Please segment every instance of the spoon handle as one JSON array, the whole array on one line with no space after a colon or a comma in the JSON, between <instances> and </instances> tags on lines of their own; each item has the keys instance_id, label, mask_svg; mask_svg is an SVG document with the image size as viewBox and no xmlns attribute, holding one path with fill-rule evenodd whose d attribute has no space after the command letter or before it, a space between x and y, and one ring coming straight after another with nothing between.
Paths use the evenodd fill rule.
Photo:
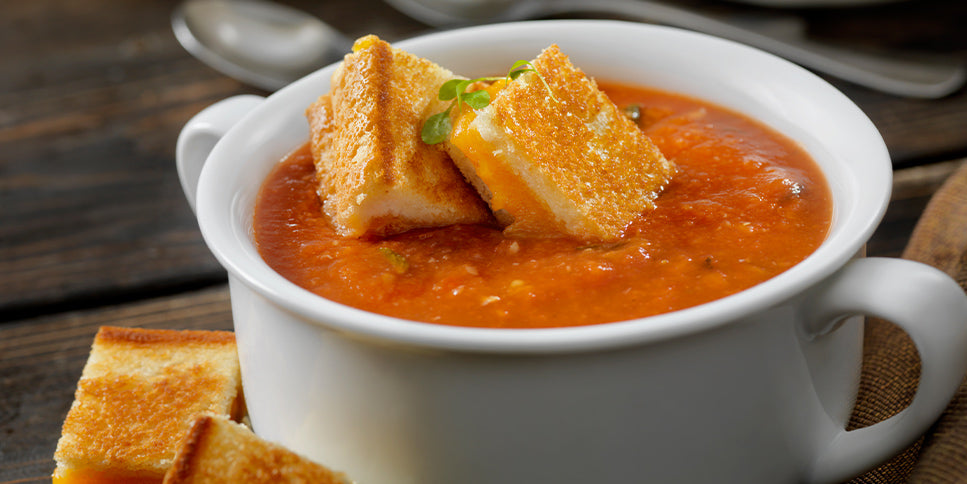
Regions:
<instances>
[{"instance_id":1,"label":"spoon handle","mask_svg":"<svg viewBox=\"0 0 967 484\"><path fill-rule=\"evenodd\" d=\"M648 0L600 0L593 2L582 0L549 0L541 2L524 2L520 4L521 9L531 9L530 12L510 12L513 16L528 15L549 15L591 11L616 15L642 21L648 21L710 34L760 48L815 70L867 87L892 94L920 98L938 98L948 95L960 88L967 79L967 69L964 64L953 59L920 58L914 59L895 56L875 55L817 43L798 36L780 38L750 30L723 20L682 8Z\"/></svg>"}]
</instances>

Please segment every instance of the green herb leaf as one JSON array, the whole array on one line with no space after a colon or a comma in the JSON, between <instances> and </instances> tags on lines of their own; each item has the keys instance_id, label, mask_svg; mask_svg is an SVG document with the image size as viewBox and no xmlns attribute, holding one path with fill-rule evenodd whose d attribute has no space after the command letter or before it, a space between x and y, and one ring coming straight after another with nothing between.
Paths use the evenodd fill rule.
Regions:
<instances>
[{"instance_id":1,"label":"green herb leaf","mask_svg":"<svg viewBox=\"0 0 967 484\"><path fill-rule=\"evenodd\" d=\"M490 95L486 90L480 89L482 90L474 91L463 96L463 102L464 102L474 109L482 109L490 104Z\"/></svg>"},{"instance_id":2,"label":"green herb leaf","mask_svg":"<svg viewBox=\"0 0 967 484\"><path fill-rule=\"evenodd\" d=\"M515 62L508 73L508 79L515 80L526 72L534 72L547 90L551 99L557 102L553 92L541 73L528 61L524 60L520 60Z\"/></svg>"},{"instance_id":3,"label":"green herb leaf","mask_svg":"<svg viewBox=\"0 0 967 484\"><path fill-rule=\"evenodd\" d=\"M517 69L519 70L511 71L508 75L508 76L511 80L515 80L519 77L526 72L536 72L536 70L532 69Z\"/></svg>"},{"instance_id":4,"label":"green herb leaf","mask_svg":"<svg viewBox=\"0 0 967 484\"><path fill-rule=\"evenodd\" d=\"M442 84L439 90L438 96L439 100L451 100L457 97L458 93L458 85L462 83L462 80L458 79L452 79Z\"/></svg>"},{"instance_id":5,"label":"green herb leaf","mask_svg":"<svg viewBox=\"0 0 967 484\"><path fill-rule=\"evenodd\" d=\"M526 60L517 60L511 67L508 72L507 77L511 79L515 79L524 72L529 71L534 71L534 68L524 69L525 66L529 66L530 62Z\"/></svg>"},{"instance_id":6,"label":"green herb leaf","mask_svg":"<svg viewBox=\"0 0 967 484\"><path fill-rule=\"evenodd\" d=\"M452 129L452 122L449 115L451 108L445 111L431 116L425 122L421 131L421 138L423 142L430 145L437 144L446 140L449 136L449 134Z\"/></svg>"},{"instance_id":7,"label":"green herb leaf","mask_svg":"<svg viewBox=\"0 0 967 484\"><path fill-rule=\"evenodd\" d=\"M379 247L378 250L387 260L390 264L392 271L398 274L404 274L409 268L409 261L402 255L387 247Z\"/></svg>"},{"instance_id":8,"label":"green herb leaf","mask_svg":"<svg viewBox=\"0 0 967 484\"><path fill-rule=\"evenodd\" d=\"M464 103L476 110L482 109L490 104L490 95L487 91L482 89L468 93L464 92L473 84L482 81L497 81L503 79L510 81L514 80L526 72L535 72L549 92L551 99L556 100L549 86L537 70L527 60L518 60L512 66L505 78L493 77L485 77L474 79L451 79L442 84L438 93L438 99L442 101L452 101L446 111L431 116L425 121L421 131L421 139L428 144L437 144L446 140L449 136L452 126L450 114L454 107L459 111Z\"/></svg>"},{"instance_id":9,"label":"green herb leaf","mask_svg":"<svg viewBox=\"0 0 967 484\"><path fill-rule=\"evenodd\" d=\"M469 79L465 80L462 80L457 83L456 86L457 97L460 97L464 92L465 94L466 89L474 83L479 81L483 79Z\"/></svg>"},{"instance_id":10,"label":"green herb leaf","mask_svg":"<svg viewBox=\"0 0 967 484\"><path fill-rule=\"evenodd\" d=\"M463 98L465 92L467 88L473 83L477 81L476 79L472 80L462 80L456 84L456 105L458 112L462 108Z\"/></svg>"}]
</instances>

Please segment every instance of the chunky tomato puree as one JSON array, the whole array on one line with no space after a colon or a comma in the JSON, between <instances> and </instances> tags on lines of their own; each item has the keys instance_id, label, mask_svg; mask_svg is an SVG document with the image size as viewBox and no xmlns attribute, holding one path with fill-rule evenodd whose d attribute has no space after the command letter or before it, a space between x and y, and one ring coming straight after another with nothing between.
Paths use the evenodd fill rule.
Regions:
<instances>
[{"instance_id":1,"label":"chunky tomato puree","mask_svg":"<svg viewBox=\"0 0 967 484\"><path fill-rule=\"evenodd\" d=\"M560 238L508 238L494 227L465 225L413 231L385 239L350 239L335 234L321 211L309 148L303 147L282 161L267 178L257 201L254 220L256 242L264 260L287 279L325 298L366 310L407 319L453 325L508 328L534 328L595 324L648 316L698 305L741 291L785 271L815 250L825 238L831 216L831 197L820 170L798 145L759 123L731 111L693 99L647 89L604 83L600 84L619 107L638 105L642 127L679 170L656 202L657 209L636 219L618 243L597 244Z\"/></svg>"}]
</instances>

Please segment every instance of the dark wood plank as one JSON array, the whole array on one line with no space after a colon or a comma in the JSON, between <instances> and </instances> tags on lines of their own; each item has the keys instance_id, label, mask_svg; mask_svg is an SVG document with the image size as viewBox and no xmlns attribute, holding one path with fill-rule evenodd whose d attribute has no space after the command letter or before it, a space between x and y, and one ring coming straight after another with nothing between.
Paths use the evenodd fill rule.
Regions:
<instances>
[{"instance_id":1,"label":"dark wood plank","mask_svg":"<svg viewBox=\"0 0 967 484\"><path fill-rule=\"evenodd\" d=\"M0 106L12 106L0 121L3 209L0 213L0 274L0 307L32 307L95 298L107 290L125 291L149 285L161 286L201 277L218 278L222 271L203 245L173 169L173 144L181 125L202 107L228 95L251 90L201 67L173 43L166 19L171 2L86 2L82 4L43 1L5 4L1 31L20 33L17 42L0 42L4 63L0 64Z\"/></svg>"},{"instance_id":2,"label":"dark wood plank","mask_svg":"<svg viewBox=\"0 0 967 484\"><path fill-rule=\"evenodd\" d=\"M967 91L961 90L949 97L939 100L926 100L893 98L888 95L844 84L842 81L830 80L862 108L880 132L890 152L895 167L899 168L919 165L959 156L967 156L967 130L962 128L967 125Z\"/></svg>"},{"instance_id":3,"label":"dark wood plank","mask_svg":"<svg viewBox=\"0 0 967 484\"><path fill-rule=\"evenodd\" d=\"M103 309L68 313L18 322L0 326L0 484L49 482L54 466L53 455L62 422L73 399L73 393L87 357L97 328L106 325L169 329L193 329L230 330L232 326L227 287L221 286L211 289Z\"/></svg>"},{"instance_id":4,"label":"dark wood plank","mask_svg":"<svg viewBox=\"0 0 967 484\"><path fill-rule=\"evenodd\" d=\"M897 170L894 175L893 192L890 203L881 223L867 245L868 255L894 257L901 256L915 226L931 198L938 188L960 167L967 165L967 158L957 160Z\"/></svg>"}]
</instances>

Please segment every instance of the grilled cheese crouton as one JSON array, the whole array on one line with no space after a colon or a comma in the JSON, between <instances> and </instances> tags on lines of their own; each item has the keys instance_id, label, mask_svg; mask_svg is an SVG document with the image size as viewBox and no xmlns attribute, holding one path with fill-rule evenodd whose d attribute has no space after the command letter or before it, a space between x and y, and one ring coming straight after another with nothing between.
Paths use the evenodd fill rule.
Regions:
<instances>
[{"instance_id":1,"label":"grilled cheese crouton","mask_svg":"<svg viewBox=\"0 0 967 484\"><path fill-rule=\"evenodd\" d=\"M555 44L543 51L531 64L539 73L527 72L510 82L499 81L490 87L492 100L484 109L474 110L463 107L454 121L454 127L446 146L454 161L487 201L509 235L548 235L563 234L583 239L608 241L620 238L627 225L643 212L654 208L653 201L670 179L674 168L645 134L619 110L591 79L573 65Z\"/></svg>"},{"instance_id":2,"label":"grilled cheese crouton","mask_svg":"<svg viewBox=\"0 0 967 484\"><path fill-rule=\"evenodd\" d=\"M237 418L242 412L241 383L234 334L230 332L154 330L102 326L95 337L90 354L77 386L74 401L66 417L55 454L57 465L53 477L53 484L104 483L160 483L171 464L178 446L196 414L208 412Z\"/></svg>"},{"instance_id":3,"label":"grilled cheese crouton","mask_svg":"<svg viewBox=\"0 0 967 484\"><path fill-rule=\"evenodd\" d=\"M355 237L367 235L385 236L417 228L469 223L486 223L492 220L488 209L472 187L468 185L444 151L422 143L420 136L423 120L434 112L445 109L437 97L439 86L455 75L430 61L393 47L371 34L356 41L353 49L333 75L331 91L318 99L306 112L312 133L310 143L319 182L319 191L324 211L340 235Z\"/></svg>"},{"instance_id":4,"label":"grilled cheese crouton","mask_svg":"<svg viewBox=\"0 0 967 484\"><path fill-rule=\"evenodd\" d=\"M280 483L345 484L350 482L341 474L330 470L278 445L270 443L258 437L244 426L221 417L206 414L197 417L183 442L172 466L165 477L164 484L208 484L235 483L239 484Z\"/></svg>"}]
</instances>

